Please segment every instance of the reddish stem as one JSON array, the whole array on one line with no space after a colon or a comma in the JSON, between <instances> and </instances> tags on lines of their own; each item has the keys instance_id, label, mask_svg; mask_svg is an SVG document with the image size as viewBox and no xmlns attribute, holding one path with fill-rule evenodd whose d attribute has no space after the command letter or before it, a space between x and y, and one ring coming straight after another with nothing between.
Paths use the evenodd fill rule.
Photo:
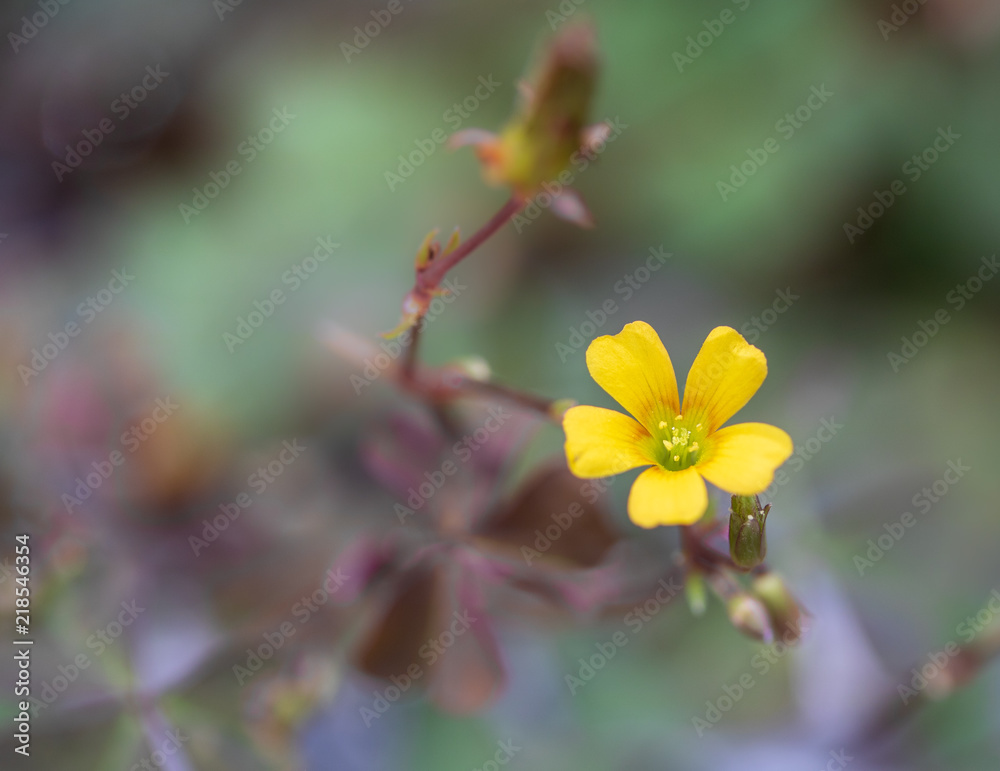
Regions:
<instances>
[{"instance_id":1,"label":"reddish stem","mask_svg":"<svg viewBox=\"0 0 1000 771\"><path fill-rule=\"evenodd\" d=\"M554 420L550 410L555 401L514 389L496 383L467 379L461 383L460 388L468 392L479 392L506 399L533 411L540 413L548 419Z\"/></svg>"},{"instance_id":2,"label":"reddish stem","mask_svg":"<svg viewBox=\"0 0 1000 771\"><path fill-rule=\"evenodd\" d=\"M416 380L416 365L417 351L420 337L421 323L419 322L413 327L409 343L405 352L402 367L401 377L404 385L410 386L414 384Z\"/></svg>"},{"instance_id":3,"label":"reddish stem","mask_svg":"<svg viewBox=\"0 0 1000 771\"><path fill-rule=\"evenodd\" d=\"M448 255L437 258L422 270L417 270L415 283L410 295L422 295L428 298L444 279L448 271L470 254L496 232L524 207L526 200L514 195L480 229ZM417 352L421 318L417 318L402 364L401 380L405 386L414 387L417 383Z\"/></svg>"},{"instance_id":4,"label":"reddish stem","mask_svg":"<svg viewBox=\"0 0 1000 771\"><path fill-rule=\"evenodd\" d=\"M700 523L691 526L681 527L681 537L682 549L689 559L703 570L707 572L719 571L719 567L741 573L750 573L757 575L768 572L767 565L763 563L752 569L747 570L736 565L729 554L721 552L709 543L709 536L718 523L714 522L706 527Z\"/></svg>"},{"instance_id":5,"label":"reddish stem","mask_svg":"<svg viewBox=\"0 0 1000 771\"><path fill-rule=\"evenodd\" d=\"M425 291L437 288L449 270L470 254L519 212L527 202L516 195L510 198L499 211L476 232L448 255L437 258L424 270L417 273L415 288L419 291Z\"/></svg>"}]
</instances>

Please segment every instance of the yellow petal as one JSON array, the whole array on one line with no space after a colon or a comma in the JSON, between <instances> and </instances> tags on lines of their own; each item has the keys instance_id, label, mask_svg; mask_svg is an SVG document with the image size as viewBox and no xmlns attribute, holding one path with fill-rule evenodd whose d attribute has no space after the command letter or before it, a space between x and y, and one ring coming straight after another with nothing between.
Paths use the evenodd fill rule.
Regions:
<instances>
[{"instance_id":1,"label":"yellow petal","mask_svg":"<svg viewBox=\"0 0 1000 771\"><path fill-rule=\"evenodd\" d=\"M644 322L638 321L626 325L618 335L597 337L588 348L586 358L589 371L599 385L652 433L659 421L668 415L672 417L678 410L679 401L676 379L670 359L655 330Z\"/></svg>"},{"instance_id":2,"label":"yellow petal","mask_svg":"<svg viewBox=\"0 0 1000 771\"><path fill-rule=\"evenodd\" d=\"M760 350L746 342L744 338L732 328L722 326L714 329L707 338L693 364L686 381L682 411L705 419L707 433L715 431L748 402L763 382L767 373L766 358Z\"/></svg>"},{"instance_id":3,"label":"yellow petal","mask_svg":"<svg viewBox=\"0 0 1000 771\"><path fill-rule=\"evenodd\" d=\"M680 471L667 471L657 466L640 474L633 485L628 500L628 512L632 521L641 527L650 528L660 525L690 525L697 521L705 512L708 502L706 485L694 467Z\"/></svg>"},{"instance_id":4,"label":"yellow petal","mask_svg":"<svg viewBox=\"0 0 1000 771\"><path fill-rule=\"evenodd\" d=\"M738 495L753 495L763 491L771 484L775 470L793 453L793 443L788 434L779 428L764 423L745 423L726 427L709 437L703 459L694 466L709 482L730 493Z\"/></svg>"},{"instance_id":5,"label":"yellow petal","mask_svg":"<svg viewBox=\"0 0 1000 771\"><path fill-rule=\"evenodd\" d=\"M596 478L614 475L633 468L652 464L649 449L653 440L647 431L634 419L616 411L590 406L576 406L567 410L563 417L563 425L566 435L565 449L570 470L574 475L584 478Z\"/></svg>"}]
</instances>

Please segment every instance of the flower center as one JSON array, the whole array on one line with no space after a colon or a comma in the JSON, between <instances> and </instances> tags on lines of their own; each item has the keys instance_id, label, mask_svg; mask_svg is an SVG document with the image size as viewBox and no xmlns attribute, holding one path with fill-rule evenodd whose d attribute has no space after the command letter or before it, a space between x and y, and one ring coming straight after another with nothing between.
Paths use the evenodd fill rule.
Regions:
<instances>
[{"instance_id":1,"label":"flower center","mask_svg":"<svg viewBox=\"0 0 1000 771\"><path fill-rule=\"evenodd\" d=\"M673 419L659 420L657 437L662 449L658 452L660 465L669 470L677 471L689 468L695 464L704 448L705 433L701 422L692 424L679 413Z\"/></svg>"}]
</instances>

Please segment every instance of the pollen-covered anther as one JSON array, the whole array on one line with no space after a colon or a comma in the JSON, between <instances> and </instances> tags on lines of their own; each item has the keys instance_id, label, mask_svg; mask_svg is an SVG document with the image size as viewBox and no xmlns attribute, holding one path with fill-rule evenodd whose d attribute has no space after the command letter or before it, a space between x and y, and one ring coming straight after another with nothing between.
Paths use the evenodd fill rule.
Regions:
<instances>
[{"instance_id":1,"label":"pollen-covered anther","mask_svg":"<svg viewBox=\"0 0 1000 771\"><path fill-rule=\"evenodd\" d=\"M690 430L681 428L675 427L672 430L671 444L679 444L682 446L686 446L690 437Z\"/></svg>"},{"instance_id":2,"label":"pollen-covered anther","mask_svg":"<svg viewBox=\"0 0 1000 771\"><path fill-rule=\"evenodd\" d=\"M668 451L673 449L673 444L667 440L665 439L663 440L662 440L665 447Z\"/></svg>"},{"instance_id":3,"label":"pollen-covered anther","mask_svg":"<svg viewBox=\"0 0 1000 771\"><path fill-rule=\"evenodd\" d=\"M661 420L658 425L658 428L662 429L667 428L668 424L665 420Z\"/></svg>"}]
</instances>

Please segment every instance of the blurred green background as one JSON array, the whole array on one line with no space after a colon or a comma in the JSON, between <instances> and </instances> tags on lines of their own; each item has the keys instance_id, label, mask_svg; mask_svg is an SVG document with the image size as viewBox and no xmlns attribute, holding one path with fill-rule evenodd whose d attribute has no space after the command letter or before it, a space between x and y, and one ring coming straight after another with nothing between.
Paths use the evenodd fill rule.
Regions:
<instances>
[{"instance_id":1,"label":"blurred green background","mask_svg":"<svg viewBox=\"0 0 1000 771\"><path fill-rule=\"evenodd\" d=\"M994 279L999 223L1000 9L988 1L762 3L458 2L342 3L76 2L49 13L38 3L5 4L0 25L8 40L0 83L0 319L6 380L0 481L5 497L3 556L12 565L16 533L32 533L36 678L47 683L132 596L150 597L151 643L111 649L85 676L95 681L32 722L35 768L128 769L148 755L163 714L193 737L163 768L465 769L490 767L499 740L517 744L509 769L835 769L844 736L933 653L962 638L961 622L985 608L998 587L998 282ZM337 652L352 628L333 619L300 680L318 689L311 697L247 696L230 673L247 640L277 623L371 516L391 516L391 499L358 483L358 445L373 421L400 401L387 381L355 390L361 367L330 350L331 323L370 340L396 324L418 243L432 227L471 233L504 203L504 192L484 185L472 150L451 151L429 139L437 129L503 126L527 64L556 27L587 16L597 28L603 65L593 119L616 119L623 131L575 181L597 224L583 231L545 212L525 227L508 226L453 272L464 289L425 330L422 353L432 365L479 354L502 382L536 393L613 407L585 370L588 340L641 318L657 328L682 377L711 328L731 324L768 355L770 376L742 417L785 427L803 459L771 493L770 559L814 617L807 640L763 674L751 663L761 648L734 632L718 604L697 620L678 602L649 625L574 697L563 678L623 625L621 617L541 627L511 613L501 630L510 684L486 713L453 719L420 700L398 707L368 730L355 715L372 687L356 683ZM847 762L853 769L996 769L1000 755L1000 670L989 667L968 687L926 709L879 753ZM253 537L234 528L195 569L172 557L208 513L246 487L242 480L294 436L316 447L253 507ZM107 458L118 434L167 395L182 405L96 505L67 510L62 497L93 458ZM692 724L748 672L755 683L704 737ZM907 511L917 523L869 568L856 560ZM79 166L61 174L52 166L106 119L113 128ZM21 370L70 321L81 330L37 375ZM278 288L287 298L246 340L227 338ZM111 282L114 269L134 277L98 314L78 310ZM158 65L165 72L125 116L112 106ZM340 244L296 285L285 277L313 253L319 238ZM671 257L630 294L619 283L645 265L652 248ZM563 435L554 426L540 430L531 457L559 456ZM952 461L971 469L943 494L922 497ZM234 162L239 170L200 210L185 209ZM157 696L125 698L141 658ZM613 486L615 520L632 538L640 535L624 516L625 483ZM597 330L580 326L610 298L617 308ZM4 570L5 618L13 618L13 574ZM414 152L421 162L402 181L387 181ZM379 32L359 49L356 27L375 22ZM42 12L47 22L27 37L24 20ZM475 96L482 77L500 83L485 99ZM6 686L0 700L11 717L16 704ZM842 427L818 442L824 419ZM665 562L673 536L658 533Z\"/></svg>"}]
</instances>

